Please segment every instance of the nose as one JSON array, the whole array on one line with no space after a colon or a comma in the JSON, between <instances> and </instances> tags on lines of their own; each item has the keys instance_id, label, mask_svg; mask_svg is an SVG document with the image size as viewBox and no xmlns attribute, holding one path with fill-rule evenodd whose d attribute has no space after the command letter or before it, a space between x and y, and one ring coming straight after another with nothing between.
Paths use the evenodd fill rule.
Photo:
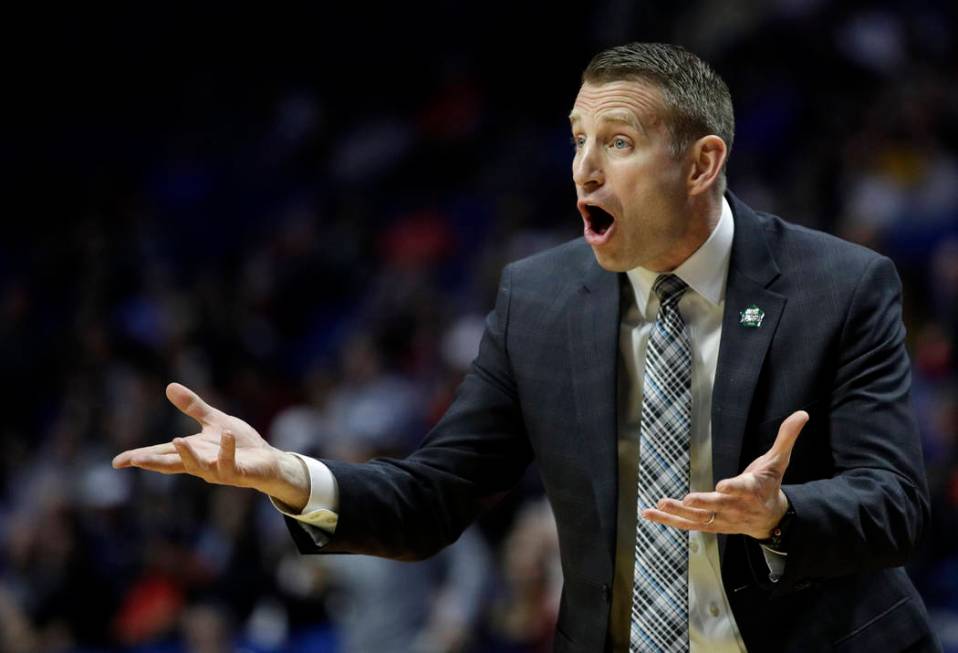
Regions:
<instances>
[{"instance_id":1,"label":"nose","mask_svg":"<svg viewBox=\"0 0 958 653\"><path fill-rule=\"evenodd\" d=\"M604 176L601 159L593 141L586 141L573 160L573 180L576 186L581 187L585 190L591 190L604 184Z\"/></svg>"}]
</instances>

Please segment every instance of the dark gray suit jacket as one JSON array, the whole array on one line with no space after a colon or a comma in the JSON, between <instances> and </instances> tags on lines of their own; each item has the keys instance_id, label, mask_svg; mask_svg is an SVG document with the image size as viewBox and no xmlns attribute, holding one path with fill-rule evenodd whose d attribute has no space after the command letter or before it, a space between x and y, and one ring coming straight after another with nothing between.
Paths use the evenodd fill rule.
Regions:
<instances>
[{"instance_id":1,"label":"dark gray suit jacket","mask_svg":"<svg viewBox=\"0 0 958 653\"><path fill-rule=\"evenodd\" d=\"M735 228L712 406L713 469L716 480L733 476L771 446L783 418L800 408L812 415L796 444L783 488L795 510L785 576L773 585L759 547L746 536L719 537L723 585L749 651L854 651L937 650L922 601L901 567L918 541L929 510L920 446L909 404L910 372L901 317L899 280L892 262L866 249L752 210L729 192ZM615 545L617 487L616 388L621 275L600 269L589 246L579 239L505 267L478 355L449 410L416 452L403 460L377 460L360 466L325 460L339 482L340 520L333 538L322 549L291 519L289 528L302 552L353 552L403 559L425 558L456 539L478 513L511 489L534 458L557 520L564 580L555 650L595 653L606 649ZM760 328L740 325L740 311L753 304L765 311Z\"/></svg>"}]
</instances>

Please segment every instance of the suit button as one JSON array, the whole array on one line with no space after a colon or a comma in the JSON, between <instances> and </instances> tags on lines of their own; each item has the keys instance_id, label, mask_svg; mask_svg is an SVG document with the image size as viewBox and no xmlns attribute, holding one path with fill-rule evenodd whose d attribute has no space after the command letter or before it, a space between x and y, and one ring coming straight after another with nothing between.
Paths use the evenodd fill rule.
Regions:
<instances>
[{"instance_id":1,"label":"suit button","mask_svg":"<svg viewBox=\"0 0 958 653\"><path fill-rule=\"evenodd\" d=\"M714 602L711 602L708 607L709 614L713 617L718 617L720 612L718 605Z\"/></svg>"},{"instance_id":2,"label":"suit button","mask_svg":"<svg viewBox=\"0 0 958 653\"><path fill-rule=\"evenodd\" d=\"M612 593L612 589L610 585L604 584L601 589L602 595L603 600L607 603L611 601Z\"/></svg>"}]
</instances>

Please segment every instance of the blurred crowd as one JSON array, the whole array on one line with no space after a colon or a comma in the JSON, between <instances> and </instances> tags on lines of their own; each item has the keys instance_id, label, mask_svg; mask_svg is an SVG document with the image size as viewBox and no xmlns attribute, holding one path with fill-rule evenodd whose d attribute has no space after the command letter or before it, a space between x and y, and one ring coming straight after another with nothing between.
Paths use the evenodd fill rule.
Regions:
<instances>
[{"instance_id":1,"label":"blurred crowd","mask_svg":"<svg viewBox=\"0 0 958 653\"><path fill-rule=\"evenodd\" d=\"M110 468L117 452L195 432L195 425L167 404L164 386L173 379L194 389L211 404L246 420L280 449L351 460L409 452L444 411L473 359L503 264L577 236L582 227L574 207L567 115L589 56L607 45L638 39L681 42L713 64L730 84L738 129L729 167L730 188L753 206L869 246L894 259L904 283L904 306L918 417L935 512L921 551L909 567L947 650L958 650L958 137L958 11L951 3L922 0L905 4L805 1L654 3L668 8L608 0L551 34L538 31L536 10L515 8L458 17L438 6L436 31L400 32L381 42L352 22L347 36L319 15L270 21L247 15L241 27L261 37L252 47L211 12L186 25L154 6L137 18L82 22L49 36L62 44L51 59L19 72L21 117L6 140L3 174L21 193L0 241L0 363L4 409L0 438L0 651L279 652L547 652L561 588L555 527L534 470L451 548L425 563L404 563L358 556L300 556L266 496L191 479Z\"/></svg>"}]
</instances>

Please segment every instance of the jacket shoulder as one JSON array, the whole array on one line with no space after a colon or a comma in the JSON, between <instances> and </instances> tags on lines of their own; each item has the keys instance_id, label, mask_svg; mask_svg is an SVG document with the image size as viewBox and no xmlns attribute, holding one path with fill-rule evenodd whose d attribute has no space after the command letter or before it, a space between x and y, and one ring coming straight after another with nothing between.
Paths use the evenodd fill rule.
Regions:
<instances>
[{"instance_id":1,"label":"jacket shoulder","mask_svg":"<svg viewBox=\"0 0 958 653\"><path fill-rule=\"evenodd\" d=\"M871 249L824 232L789 222L773 214L756 211L755 214L767 239L769 246L782 273L786 275L809 275L813 278L823 274L834 283L843 279L853 282L857 281L866 269L880 261L889 266L891 260Z\"/></svg>"},{"instance_id":2,"label":"jacket shoulder","mask_svg":"<svg viewBox=\"0 0 958 653\"><path fill-rule=\"evenodd\" d=\"M817 340L824 343L834 336L844 338L862 325L872 325L873 331L891 334L898 331L902 285L894 264L890 259L870 249L823 232L790 223L774 215L756 214L778 272L767 288L788 299L788 315L801 329L794 336L796 342ZM872 322L880 312L888 319L887 329L878 329Z\"/></svg>"},{"instance_id":3,"label":"jacket shoulder","mask_svg":"<svg viewBox=\"0 0 958 653\"><path fill-rule=\"evenodd\" d=\"M596 264L591 247L580 237L507 264L506 269L515 284L540 286L563 286L582 279L587 270Z\"/></svg>"}]
</instances>

